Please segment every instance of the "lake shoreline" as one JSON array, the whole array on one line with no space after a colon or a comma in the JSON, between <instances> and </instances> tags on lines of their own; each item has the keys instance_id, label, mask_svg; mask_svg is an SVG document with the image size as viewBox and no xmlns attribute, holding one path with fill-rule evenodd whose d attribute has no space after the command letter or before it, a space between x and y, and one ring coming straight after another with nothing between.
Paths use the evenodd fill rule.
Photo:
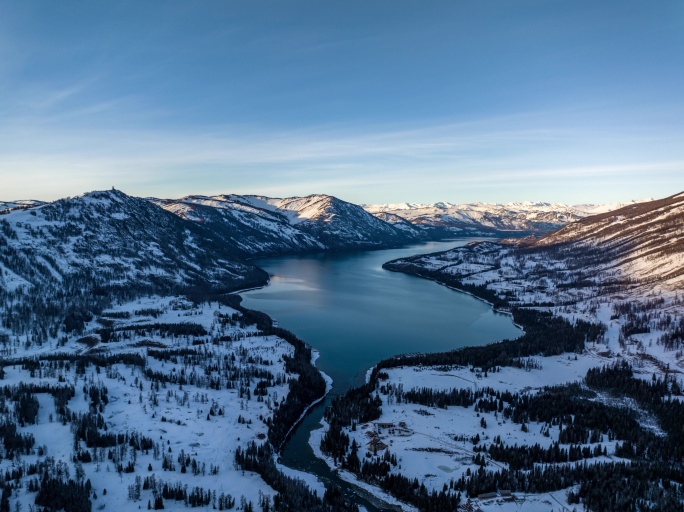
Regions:
<instances>
[{"instance_id":1,"label":"lake shoreline","mask_svg":"<svg viewBox=\"0 0 684 512\"><path fill-rule=\"evenodd\" d=\"M323 253L258 260L254 263L267 270L271 278L268 285L244 294L250 309L266 312L282 326L311 342L322 356L316 365L318 372L328 373L327 367L333 368L334 391L321 397L328 400L356 384L358 379L364 379L369 368L388 357L407 352L425 351L438 352L459 347L467 340L469 345L487 343L504 338L508 335L519 336L520 332L507 314L493 321L491 305L483 306L448 287L435 287L426 280L418 280L381 269L383 264L400 256L423 254L455 247L472 239L468 238L437 243L418 244L390 250L354 251L350 253ZM311 452L310 442L311 432L321 429L319 416L324 412L319 400L316 404L310 404L287 435L289 441L280 450L280 462L292 469L317 475L324 481L331 480L330 467L325 461ZM322 286L328 286L331 279L337 279L347 287L343 290L331 289L335 298L317 296ZM384 321L382 315L374 313L377 305L390 306L388 319L402 319L411 326L408 337L402 323ZM354 477L341 479L337 474L338 484L354 494L359 487ZM361 315L372 315L358 319L347 314L346 306L357 305ZM328 321L326 315L331 312L341 312L342 319ZM340 338L340 345L330 351L331 335ZM389 508L383 504L370 506L360 502L369 511ZM370 281L380 284L380 290L367 286ZM439 332L459 333L444 338ZM308 281L323 276L326 282ZM303 296L314 303L301 302ZM377 302L365 304L369 297ZM454 318L454 306L460 313ZM383 341L378 349L376 341ZM298 314L293 322L293 311ZM397 313L396 304L402 309ZM367 497L360 495L365 503Z\"/></svg>"}]
</instances>

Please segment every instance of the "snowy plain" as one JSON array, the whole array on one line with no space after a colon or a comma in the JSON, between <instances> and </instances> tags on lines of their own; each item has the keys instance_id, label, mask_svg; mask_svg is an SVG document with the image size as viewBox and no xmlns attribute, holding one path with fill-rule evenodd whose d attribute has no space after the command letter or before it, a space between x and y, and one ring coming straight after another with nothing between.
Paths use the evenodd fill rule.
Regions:
<instances>
[{"instance_id":1,"label":"snowy plain","mask_svg":"<svg viewBox=\"0 0 684 512\"><path fill-rule=\"evenodd\" d=\"M292 355L294 348L279 337L258 335L254 326L232 325L220 322L239 313L219 303L194 304L180 297L149 297L115 306L103 314L103 318L129 317L116 319L114 326L127 336L119 342L99 343L92 348L72 338L58 350L62 354L142 354L147 360L145 368L117 363L104 368L91 364L81 373L75 364L53 365L42 363L39 371L23 369L21 364L6 366L2 387L22 384L74 385L75 395L68 403L69 410L76 415L94 412L89 390L93 387L106 390L107 402L101 409L108 433L144 436L155 442L154 450L136 450L125 446L119 449L87 448L85 441L77 439L69 423L59 421L53 398L47 393L38 393L39 411L36 423L19 428L20 433L34 435L37 449L30 454L0 461L0 472L39 463L60 464L81 481L89 480L96 497L93 504L95 510L119 510L146 509L148 501L153 501L154 490L137 489L139 497L131 499L131 491L144 478L154 477L157 485L178 483L190 490L200 487L216 496L231 495L238 508L250 502L256 506L262 499L270 499L275 493L257 474L237 469L234 463L236 450L252 441L262 442L268 429L266 422L288 394L287 380L297 376L285 371L283 357ZM221 381L219 369L230 359L241 369L268 371L276 378L264 397L248 397L238 389L214 388L208 385L211 378ZM203 327L207 334L199 337L156 334L147 328L152 323L186 323ZM36 497L23 486L11 498L12 509L30 510ZM185 376L185 385L149 379L147 371L170 376ZM289 471L292 476L303 478L321 496L324 488L313 476ZM166 359L154 356L167 350L172 354L195 351L199 357L188 360L176 355ZM74 453L83 450L91 452L93 462L74 462ZM186 510L186 503L164 500L165 510ZM193 460L193 471L180 462L181 453ZM41 354L47 347L36 347L21 355ZM119 471L118 462L125 466L130 462L133 466L133 472ZM163 457L172 461L173 468L164 469ZM94 333L99 325L93 320L88 329ZM205 508L212 509L216 499Z\"/></svg>"}]
</instances>

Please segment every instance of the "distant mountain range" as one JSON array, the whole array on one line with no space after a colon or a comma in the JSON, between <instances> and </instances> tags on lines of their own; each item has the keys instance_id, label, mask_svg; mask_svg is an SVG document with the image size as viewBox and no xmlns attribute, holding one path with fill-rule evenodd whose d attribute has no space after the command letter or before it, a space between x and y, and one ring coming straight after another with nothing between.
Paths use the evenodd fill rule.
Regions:
<instances>
[{"instance_id":1,"label":"distant mountain range","mask_svg":"<svg viewBox=\"0 0 684 512\"><path fill-rule=\"evenodd\" d=\"M0 214L10 213L8 211L19 209L25 209L41 205L46 203L42 201L34 200L18 200L16 201L0 201Z\"/></svg>"},{"instance_id":2,"label":"distant mountain range","mask_svg":"<svg viewBox=\"0 0 684 512\"><path fill-rule=\"evenodd\" d=\"M507 232L534 233L547 233L570 223L592 215L603 213L631 204L637 204L645 200L626 203L596 205L592 204L568 205L561 203L531 202L514 202L502 204L476 202L478 203L457 204L441 202L431 204L409 203L363 205L366 210L384 220L395 223L407 222L431 231L455 235L469 235L473 234L496 235Z\"/></svg>"},{"instance_id":3,"label":"distant mountain range","mask_svg":"<svg viewBox=\"0 0 684 512\"><path fill-rule=\"evenodd\" d=\"M236 255L247 257L308 251L374 248L453 236L523 236L529 234L545 234L588 216L604 213L648 200L631 201L627 203L566 205L562 203L530 202L514 202L502 204L481 202L461 204L439 202L430 204L412 203L357 205L323 194L289 198L272 198L255 195L231 195L210 196L194 195L176 199L146 198L151 202L182 218L206 225L228 244ZM0 214L49 204L36 200L0 201ZM377 221L364 214L363 210L371 214Z\"/></svg>"}]
</instances>

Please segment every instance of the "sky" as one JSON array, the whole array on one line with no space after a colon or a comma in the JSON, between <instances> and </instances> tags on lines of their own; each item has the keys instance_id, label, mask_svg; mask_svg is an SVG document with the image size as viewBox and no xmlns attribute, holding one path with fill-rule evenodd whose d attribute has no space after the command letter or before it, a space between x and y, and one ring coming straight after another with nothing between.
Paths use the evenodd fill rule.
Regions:
<instances>
[{"instance_id":1,"label":"sky","mask_svg":"<svg viewBox=\"0 0 684 512\"><path fill-rule=\"evenodd\" d=\"M571 203L605 203L671 195L684 190L684 1L598 0L281 1L29 1L0 3L0 200L31 199L49 200L115 187L131 195L173 198L193 194L257 194L280 197L325 193L356 203L549 201Z\"/></svg>"}]
</instances>

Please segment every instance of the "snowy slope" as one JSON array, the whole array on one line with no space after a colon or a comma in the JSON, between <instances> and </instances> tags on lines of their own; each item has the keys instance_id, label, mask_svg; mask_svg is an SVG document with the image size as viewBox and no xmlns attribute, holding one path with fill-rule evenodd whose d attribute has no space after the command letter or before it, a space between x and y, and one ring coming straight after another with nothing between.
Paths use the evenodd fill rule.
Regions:
<instances>
[{"instance_id":1,"label":"snowy slope","mask_svg":"<svg viewBox=\"0 0 684 512\"><path fill-rule=\"evenodd\" d=\"M254 472L242 470L235 465L236 451L245 449L251 442L262 443L276 412L291 391L287 380L299 377L286 369L286 360L294 354L294 347L278 336L261 334L255 325L248 325L237 311L218 303L195 304L183 298L151 296L117 305L86 325L86 333L98 333L106 324L113 333L108 342L83 343L86 338L69 337L58 350L17 339L9 342L10 351L32 359L32 367L16 363L12 358L3 358L2 396L15 397L18 389L31 387L38 407L35 419L18 423L16 413L20 407L12 398L3 402L0 425L17 424L18 435L33 436L35 448L14 458L11 451L1 446L0 471L14 473L13 482L22 490L10 496L11 510L33 510L42 493L36 487L45 487L45 477L88 482L92 510L144 510L161 495L165 510L208 510L255 507L267 501L272 506L276 492ZM62 407L54 397L54 389L70 391ZM180 325L195 328L195 335L174 333L173 328ZM172 486L185 491L174 493L164 492L163 486ZM262 394L255 393L259 382L268 382ZM98 421L97 428L85 429L81 426ZM313 485L322 497L322 486L314 481ZM28 483L35 478L42 483L32 486ZM32 476L28 465L38 466ZM115 440L104 437L113 434L120 437ZM72 505L61 510L77 510Z\"/></svg>"},{"instance_id":2,"label":"snowy slope","mask_svg":"<svg viewBox=\"0 0 684 512\"><path fill-rule=\"evenodd\" d=\"M130 298L143 293L181 290L190 286L207 286L226 290L243 288L265 282L267 274L254 266L237 261L234 250L200 224L187 222L142 199L130 197L119 191L94 192L25 210L14 210L0 218L0 312L5 327L17 334L25 333L31 327L28 319L36 316L41 328L41 338L54 337L60 328L68 331L81 325L84 319L117 298Z\"/></svg>"},{"instance_id":3,"label":"snowy slope","mask_svg":"<svg viewBox=\"0 0 684 512\"><path fill-rule=\"evenodd\" d=\"M612 273L613 278L661 285L671 289L679 289L684 285L684 194L678 194L664 199L627 206L614 211L593 216L567 226L530 243L534 249L561 250L565 258L573 259L575 263L595 267L605 273Z\"/></svg>"},{"instance_id":4,"label":"snowy slope","mask_svg":"<svg viewBox=\"0 0 684 512\"><path fill-rule=\"evenodd\" d=\"M190 196L175 200L154 200L154 202L166 210L184 219L203 224L209 230L213 232L226 243L234 247L242 257L248 257L325 249L324 245L314 237L292 225L289 217L263 202L246 200L238 196L221 195L212 197L204 196Z\"/></svg>"},{"instance_id":5,"label":"snowy slope","mask_svg":"<svg viewBox=\"0 0 684 512\"><path fill-rule=\"evenodd\" d=\"M411 232L404 229L398 229L393 225L388 223L369 214L361 207L327 195L314 195L301 198L290 198L278 200L276 204L279 209L289 213L295 220L300 228L318 237L329 247L342 246L346 243L356 247L369 246L396 245L421 239L425 236L417 229Z\"/></svg>"}]
</instances>

